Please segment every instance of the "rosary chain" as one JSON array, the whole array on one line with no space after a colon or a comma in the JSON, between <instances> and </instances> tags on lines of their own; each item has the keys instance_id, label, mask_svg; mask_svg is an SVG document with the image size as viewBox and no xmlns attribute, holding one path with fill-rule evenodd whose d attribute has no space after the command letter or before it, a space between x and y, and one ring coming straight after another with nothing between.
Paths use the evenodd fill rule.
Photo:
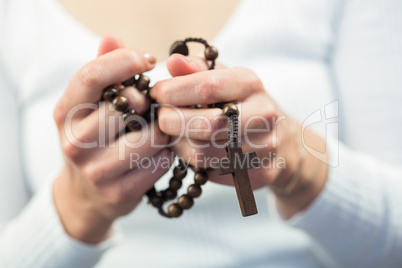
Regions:
<instances>
[{"instance_id":1,"label":"rosary chain","mask_svg":"<svg viewBox=\"0 0 402 268\"><path fill-rule=\"evenodd\" d=\"M173 169L173 177L170 179L168 188L159 192L153 187L146 192L149 201L158 211L160 215L169 218L181 217L183 210L192 208L194 202L193 199L199 197L202 192L201 186L205 184L208 180L207 169L194 168L196 171L194 177L194 183L189 186L186 194L181 195L176 202L169 205L167 212L163 209L164 203L177 197L177 192L182 186L182 180L186 177L188 166L185 162L179 159L179 164ZM145 94L151 103L158 106L158 103L150 97L150 80L147 76L140 74L129 79L121 83L121 85L110 86L105 89L103 95L103 100L111 102L116 110L123 112L122 116L126 124L126 132L139 130L143 127L143 123L149 123L154 117L156 120L156 113L151 115L151 108L141 116L133 109L128 109L128 100L126 97L119 95L120 91L129 86L133 86ZM207 41L201 38L187 38L183 41L178 41L173 44L173 53L181 53L181 51L188 51L186 44L188 42L197 42L205 45L205 51L204 53L206 60L212 61L209 67L209 71L215 68L215 61L218 56L218 52L215 47L210 46ZM225 103L210 104L209 107L217 107L222 108ZM237 137L237 129L233 134Z\"/></svg>"}]
</instances>

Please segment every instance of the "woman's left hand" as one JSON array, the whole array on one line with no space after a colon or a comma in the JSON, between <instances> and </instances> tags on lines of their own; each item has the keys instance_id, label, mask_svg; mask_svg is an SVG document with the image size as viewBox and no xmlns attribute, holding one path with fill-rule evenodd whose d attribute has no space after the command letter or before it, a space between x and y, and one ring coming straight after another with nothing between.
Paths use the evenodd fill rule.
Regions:
<instances>
[{"instance_id":1,"label":"woman's left hand","mask_svg":"<svg viewBox=\"0 0 402 268\"><path fill-rule=\"evenodd\" d=\"M302 161L302 155L300 143L297 139L300 126L295 120L287 118L266 91L261 81L255 73L245 68L226 68L218 63L216 70L209 71L204 59L193 57L186 57L176 54L168 58L167 65L173 78L156 83L151 92L151 96L159 103L166 106L160 109L158 114L159 126L162 131L171 136L172 150L185 161L196 167L217 167L219 159L226 157L224 145L228 140L227 119L220 108L210 108L192 109L187 106L200 104L204 105L223 102L235 102L239 109L239 131L241 135L242 148L244 153L255 151L260 161L260 167L248 170L253 188L258 188L268 185L277 189L286 187L295 175ZM303 164L298 184L302 185L310 179L312 169L316 169L316 165L326 165L308 154ZM219 176L217 170L209 170L209 180L218 183L233 185L232 175ZM320 186L314 197L321 191L325 181ZM323 181L327 176L322 173ZM295 125L296 133L291 127Z\"/></svg>"}]
</instances>

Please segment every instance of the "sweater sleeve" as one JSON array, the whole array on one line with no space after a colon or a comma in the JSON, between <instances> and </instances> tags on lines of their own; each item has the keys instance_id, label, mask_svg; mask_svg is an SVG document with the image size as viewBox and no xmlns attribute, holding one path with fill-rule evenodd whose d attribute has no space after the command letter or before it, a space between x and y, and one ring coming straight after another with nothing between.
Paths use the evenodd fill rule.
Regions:
<instances>
[{"instance_id":1,"label":"sweater sleeve","mask_svg":"<svg viewBox=\"0 0 402 268\"><path fill-rule=\"evenodd\" d=\"M118 231L107 241L99 245L94 246L85 244L75 240L67 235L60 221L53 202L51 184L51 180L31 198L29 191L29 186L24 178L21 166L21 158L18 149L20 145L19 136L17 100L13 85L7 80L6 70L2 68L2 62L0 61L0 107L0 121L1 125L0 138L0 257L0 267L39 267L93 267L105 251L118 241L120 236Z\"/></svg>"},{"instance_id":2,"label":"sweater sleeve","mask_svg":"<svg viewBox=\"0 0 402 268\"><path fill-rule=\"evenodd\" d=\"M32 196L29 183L24 173L21 149L21 116L19 107L21 103L19 90L22 82L27 79L16 80L14 75L16 58L10 55L10 48L14 43L13 32L19 24L15 19L18 13L17 11L26 4L19 0L0 0L0 96L0 156L0 267L14 268L43 267L93 267L105 251L117 242L121 236L118 228L111 238L103 243L94 246L82 243L71 238L65 231L60 221L53 202L51 185L52 179L40 187L39 191ZM36 0L30 3L38 8ZM20 73L27 74L26 70L20 70ZM25 17L26 21L31 18ZM31 10L28 6L26 10Z\"/></svg>"},{"instance_id":3,"label":"sweater sleeve","mask_svg":"<svg viewBox=\"0 0 402 268\"><path fill-rule=\"evenodd\" d=\"M30 201L19 215L9 222L2 231L0 235L0 267L70 267L93 267L99 260L104 252L120 239L120 234L118 230L106 241L97 245L89 245L76 240L68 236L63 228L53 203L51 185L51 183L47 183Z\"/></svg>"},{"instance_id":4,"label":"sweater sleeve","mask_svg":"<svg viewBox=\"0 0 402 268\"><path fill-rule=\"evenodd\" d=\"M323 191L306 210L289 220L287 224L304 231L342 267L402 267L402 194L401 141L402 129L399 123L402 115L400 105L402 98L402 15L402 2L395 0L354 0L345 2L337 33L337 39L334 46L330 66L337 89L340 111L340 142L336 139L330 139L327 146L332 160L339 159L339 164L335 167L330 167L327 185Z\"/></svg>"},{"instance_id":5,"label":"sweater sleeve","mask_svg":"<svg viewBox=\"0 0 402 268\"><path fill-rule=\"evenodd\" d=\"M402 170L361 153L354 152L333 140L329 142L330 157L334 158L339 156L339 166L330 168L328 181L323 191L315 201L304 212L296 215L285 223L304 231L341 267L402 267L402 230L399 226L402 226L402 197L401 193L402 185Z\"/></svg>"}]
</instances>

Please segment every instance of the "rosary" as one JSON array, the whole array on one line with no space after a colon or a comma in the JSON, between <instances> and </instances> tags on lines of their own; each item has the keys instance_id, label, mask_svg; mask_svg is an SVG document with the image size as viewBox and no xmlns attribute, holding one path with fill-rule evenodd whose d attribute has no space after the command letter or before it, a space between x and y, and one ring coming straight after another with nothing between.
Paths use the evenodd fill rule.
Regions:
<instances>
[{"instance_id":1,"label":"rosary","mask_svg":"<svg viewBox=\"0 0 402 268\"><path fill-rule=\"evenodd\" d=\"M255 152L243 154L239 137L239 126L238 121L239 111L237 106L232 103L218 103L207 105L211 108L221 108L228 121L228 141L225 147L227 158L221 159L219 165L219 175L232 174L233 180L243 217L258 214L254 197L247 170L258 165L258 159ZM208 180L207 169L195 168L194 183L189 186L186 193L177 198L176 202L170 204L165 213L164 206L165 202L173 200L178 196L177 192L182 186L182 180L186 177L187 173L188 165L179 159L179 163L173 170L173 177L170 179L168 188L159 192L153 187L146 193L152 206L158 209L159 214L165 217L172 218L176 218L182 215L183 211L191 208L194 203L194 199L200 196L202 192L201 186L205 184ZM142 126L141 121L149 123L157 115L152 113L151 109L140 116L134 109L128 109L128 100L126 97L119 95L119 91L124 90L124 87L133 86L146 95L152 104L158 104L149 96L150 88L150 79L141 73L121 83L120 87L115 85L107 87L104 91L102 100L111 102L116 110L121 112L126 125L126 132L140 130ZM209 66L209 70L215 69L215 61L218 56L218 52L216 48L210 45L204 40L200 38L188 38L182 41L178 41L174 42L170 49L170 54L178 53L188 57L189 51L187 43L192 42L202 43L205 47L204 55L206 60L212 62ZM198 108L198 105L191 108Z\"/></svg>"}]
</instances>

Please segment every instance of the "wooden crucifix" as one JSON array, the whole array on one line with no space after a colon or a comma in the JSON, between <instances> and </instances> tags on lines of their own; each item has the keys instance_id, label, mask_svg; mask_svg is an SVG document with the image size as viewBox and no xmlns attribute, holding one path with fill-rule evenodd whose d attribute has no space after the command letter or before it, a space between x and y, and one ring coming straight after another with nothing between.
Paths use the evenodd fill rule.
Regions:
<instances>
[{"instance_id":1,"label":"wooden crucifix","mask_svg":"<svg viewBox=\"0 0 402 268\"><path fill-rule=\"evenodd\" d=\"M253 215L258 213L250 181L248 175L248 169L258 167L259 165L259 160L254 152L243 154L241 147L241 143L238 139L238 111L236 105L230 104L225 106L224 110L224 114L228 116L229 122L229 141L226 148L227 150L227 158L220 159L219 171L219 175L225 175L231 173L232 175L236 191L243 217Z\"/></svg>"}]
</instances>

